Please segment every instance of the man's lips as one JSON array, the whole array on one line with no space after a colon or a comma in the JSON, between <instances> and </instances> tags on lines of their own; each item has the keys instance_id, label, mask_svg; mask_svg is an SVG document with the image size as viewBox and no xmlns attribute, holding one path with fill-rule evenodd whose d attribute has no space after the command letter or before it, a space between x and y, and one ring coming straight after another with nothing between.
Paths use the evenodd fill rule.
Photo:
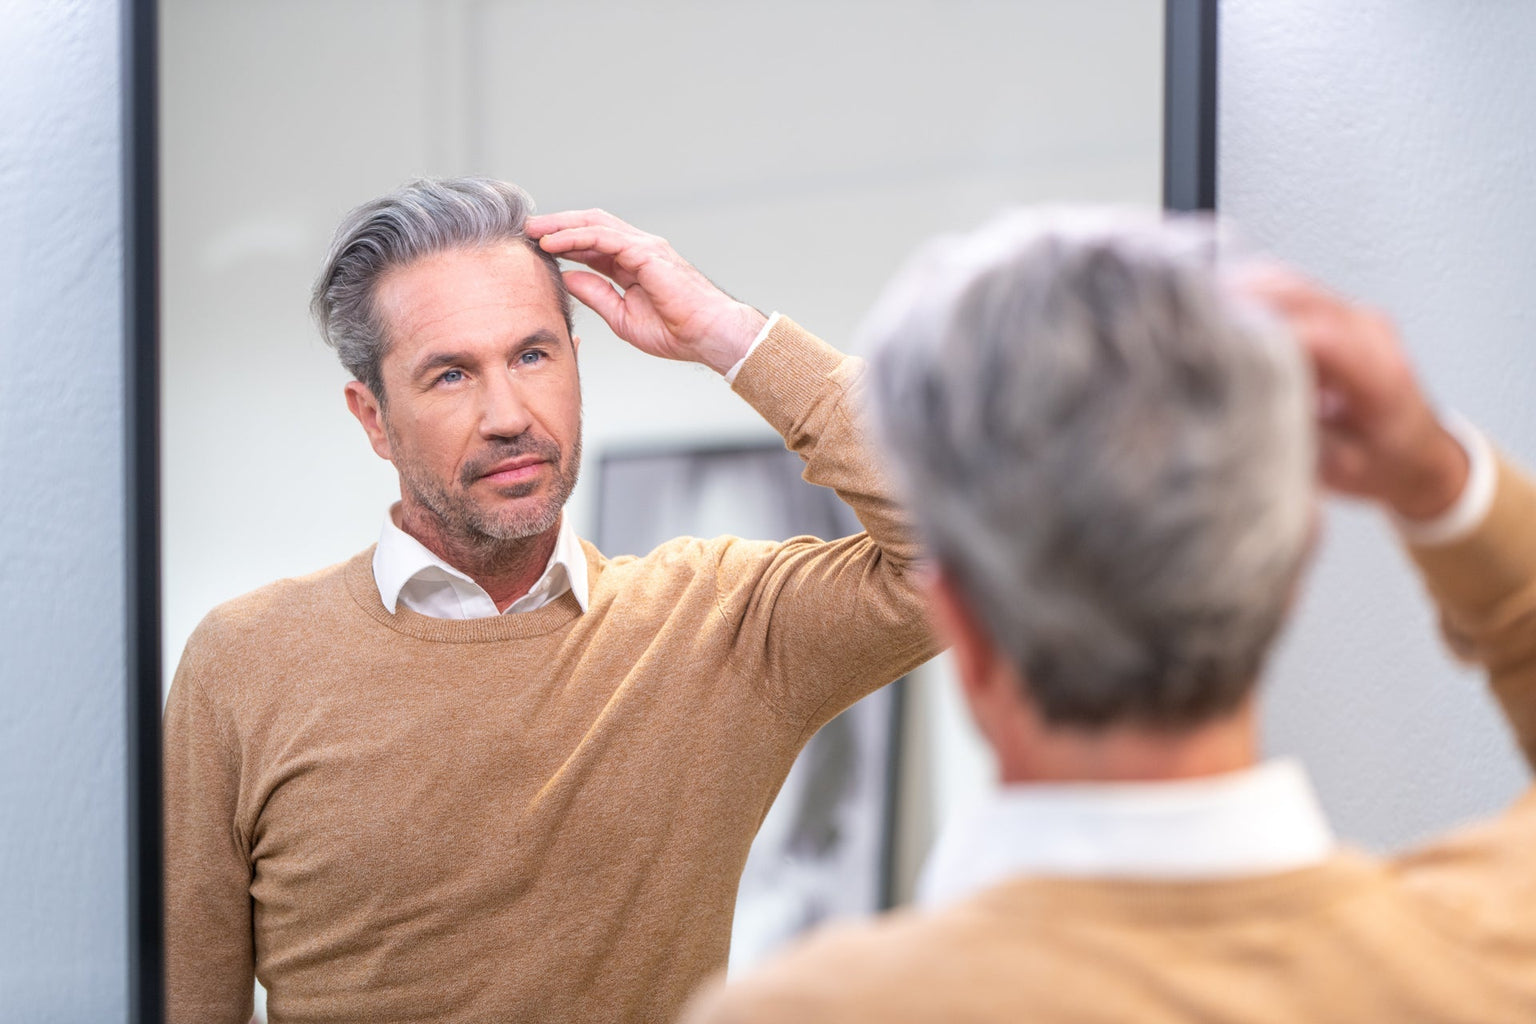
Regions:
<instances>
[{"instance_id":1,"label":"man's lips","mask_svg":"<svg viewBox=\"0 0 1536 1024\"><path fill-rule=\"evenodd\" d=\"M528 456L497 463L482 474L480 478L496 484L518 483L536 476L542 467L548 464L545 459L535 456Z\"/></svg>"}]
</instances>

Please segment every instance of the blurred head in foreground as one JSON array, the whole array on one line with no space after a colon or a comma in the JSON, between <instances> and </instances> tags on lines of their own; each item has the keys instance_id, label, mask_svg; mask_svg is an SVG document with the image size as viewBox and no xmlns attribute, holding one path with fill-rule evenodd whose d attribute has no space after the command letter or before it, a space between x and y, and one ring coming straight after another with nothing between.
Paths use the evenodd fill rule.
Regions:
<instances>
[{"instance_id":1,"label":"blurred head in foreground","mask_svg":"<svg viewBox=\"0 0 1536 1024\"><path fill-rule=\"evenodd\" d=\"M935 564L933 617L953 650L977 722L1000 756L1005 782L1049 777L1186 774L1231 768L1252 759L1243 738L1227 737L1201 756L1162 749L1250 717L1253 686L1283 619L1310 544L1314 509L1312 395L1304 358L1285 329L1225 286L1217 271L1218 227L1204 220L1162 221L1121 211L1021 211L1000 217L974 232L929 242L889 287L868 318L875 415L886 449ZM1117 754L1105 744L1124 740L1140 746Z\"/></svg>"}]
</instances>

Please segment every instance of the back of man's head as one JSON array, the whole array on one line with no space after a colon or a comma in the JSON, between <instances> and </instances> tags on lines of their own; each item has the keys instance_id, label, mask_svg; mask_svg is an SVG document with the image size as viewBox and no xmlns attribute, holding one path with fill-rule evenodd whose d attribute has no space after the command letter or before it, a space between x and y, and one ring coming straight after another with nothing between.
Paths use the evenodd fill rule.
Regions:
<instances>
[{"instance_id":1,"label":"back of man's head","mask_svg":"<svg viewBox=\"0 0 1536 1024\"><path fill-rule=\"evenodd\" d=\"M444 251L476 248L508 242L522 242L543 261L551 277L568 333L572 326L572 303L555 257L543 251L525 232L526 219L533 213L533 202L525 191L509 183L486 178L417 179L352 210L339 225L312 293L311 310L326 342L335 348L342 363L382 404L385 398L380 367L388 346L386 328L373 301L380 280L391 271Z\"/></svg>"},{"instance_id":2,"label":"back of man's head","mask_svg":"<svg viewBox=\"0 0 1536 1024\"><path fill-rule=\"evenodd\" d=\"M873 310L865 329L875 347L873 386L877 420L920 531L969 611L1016 670L1046 724L1091 730L1126 725L1182 731L1234 711L1249 695L1280 624L1309 545L1314 496L1310 382L1299 351L1283 329L1237 299L1217 278L1217 231L1205 222L1160 223L1113 211L1010 213L969 235L939 239L922 249Z\"/></svg>"}]
</instances>

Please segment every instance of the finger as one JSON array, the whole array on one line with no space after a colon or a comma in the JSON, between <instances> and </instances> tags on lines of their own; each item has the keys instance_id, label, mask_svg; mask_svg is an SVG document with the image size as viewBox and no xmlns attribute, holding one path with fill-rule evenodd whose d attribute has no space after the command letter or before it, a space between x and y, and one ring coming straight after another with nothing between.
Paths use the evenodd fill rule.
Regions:
<instances>
[{"instance_id":1,"label":"finger","mask_svg":"<svg viewBox=\"0 0 1536 1024\"><path fill-rule=\"evenodd\" d=\"M1395 328L1385 317L1366 311L1352 309L1343 315L1316 318L1298 333L1320 384L1340 394L1347 403L1363 412L1394 401L1394 394L1404 389L1416 390L1412 375L1398 346Z\"/></svg>"},{"instance_id":2,"label":"finger","mask_svg":"<svg viewBox=\"0 0 1536 1024\"><path fill-rule=\"evenodd\" d=\"M618 335L624 319L624 302L622 294L604 277L587 271L566 271L562 275L568 289L572 295L602 318Z\"/></svg>"},{"instance_id":3,"label":"finger","mask_svg":"<svg viewBox=\"0 0 1536 1024\"><path fill-rule=\"evenodd\" d=\"M1366 489L1368 472L1370 467L1370 456L1362 446L1351 439L1324 430L1318 450L1318 477L1329 488L1340 493L1362 495Z\"/></svg>"},{"instance_id":4,"label":"finger","mask_svg":"<svg viewBox=\"0 0 1536 1024\"><path fill-rule=\"evenodd\" d=\"M588 249L560 253L558 258L576 263L580 263L592 270L611 278L615 275L616 268L612 256L594 249Z\"/></svg>"},{"instance_id":5,"label":"finger","mask_svg":"<svg viewBox=\"0 0 1536 1024\"><path fill-rule=\"evenodd\" d=\"M1299 273L1282 265L1271 263L1253 263L1234 269L1227 278L1237 290L1261 302L1287 318L1330 308L1337 309L1347 305L1342 299Z\"/></svg>"},{"instance_id":6,"label":"finger","mask_svg":"<svg viewBox=\"0 0 1536 1024\"><path fill-rule=\"evenodd\" d=\"M579 227L598 226L636 230L619 218L601 209L588 209L535 215L527 219L524 228L525 233L531 238L537 239L556 231Z\"/></svg>"},{"instance_id":7,"label":"finger","mask_svg":"<svg viewBox=\"0 0 1536 1024\"><path fill-rule=\"evenodd\" d=\"M568 251L596 251L616 258L625 263L637 260L642 261L654 254L662 240L627 227L583 226L558 230L545 235L539 241L540 246L547 252L561 256Z\"/></svg>"},{"instance_id":8,"label":"finger","mask_svg":"<svg viewBox=\"0 0 1536 1024\"><path fill-rule=\"evenodd\" d=\"M1263 258L1254 258L1224 266L1220 271L1222 279L1235 289L1246 292L1260 291L1295 286L1305 280L1302 275L1283 264Z\"/></svg>"}]
</instances>

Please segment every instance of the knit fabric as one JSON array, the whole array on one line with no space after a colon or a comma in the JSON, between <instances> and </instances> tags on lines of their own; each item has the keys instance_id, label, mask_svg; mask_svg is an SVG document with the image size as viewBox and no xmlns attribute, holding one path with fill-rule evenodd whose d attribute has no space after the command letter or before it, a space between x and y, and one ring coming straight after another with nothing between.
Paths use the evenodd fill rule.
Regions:
<instances>
[{"instance_id":1,"label":"knit fabric","mask_svg":"<svg viewBox=\"0 0 1536 1024\"><path fill-rule=\"evenodd\" d=\"M887 1022L1074 1022L1078 1024L1356 1024L1367 1021L1503 1024L1536 1022L1536 791L1530 791L1502 816L1393 860L1344 851L1317 867L1242 879L1173 882L1017 877L937 913L896 913L876 923L828 929L736 985L709 988L685 1016L688 1024ZM1481 661L1529 759L1536 752L1536 484L1504 462L1492 511L1474 535L1454 545L1412 550L1457 650Z\"/></svg>"},{"instance_id":2,"label":"knit fabric","mask_svg":"<svg viewBox=\"0 0 1536 1024\"><path fill-rule=\"evenodd\" d=\"M201 1024L249 1019L252 965L268 991L272 1022L670 1021L695 984L725 962L736 888L754 834L805 740L836 713L934 654L911 571L917 549L870 458L849 397L863 367L781 319L733 384L806 460L806 479L838 489L868 532L832 542L677 539L642 557L607 558L586 544L591 602L583 614L570 593L536 611L462 622L382 607L366 553L309 577L276 583L214 610L189 641L166 708L165 779L169 1020Z\"/></svg>"}]
</instances>

